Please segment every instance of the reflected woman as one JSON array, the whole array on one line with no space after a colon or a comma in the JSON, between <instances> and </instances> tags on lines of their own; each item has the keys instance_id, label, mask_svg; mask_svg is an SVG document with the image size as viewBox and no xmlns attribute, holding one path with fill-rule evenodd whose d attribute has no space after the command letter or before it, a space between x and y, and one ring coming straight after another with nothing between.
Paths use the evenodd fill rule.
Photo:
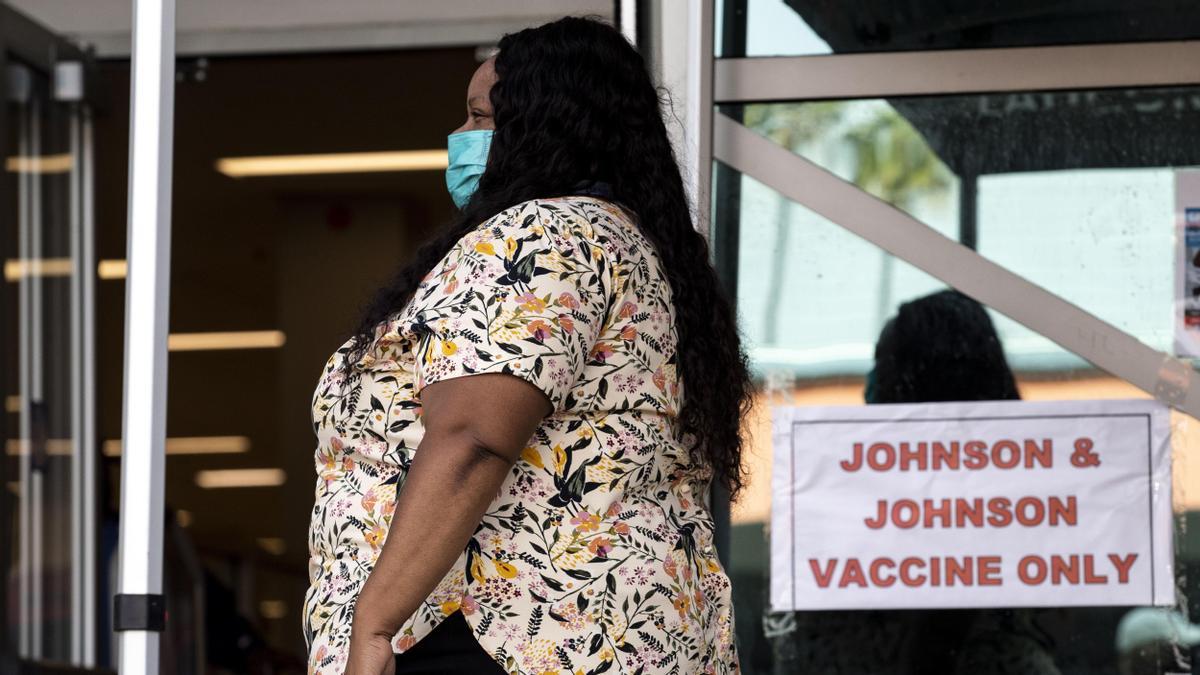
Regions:
<instances>
[{"instance_id":1,"label":"reflected woman","mask_svg":"<svg viewBox=\"0 0 1200 675\"><path fill-rule=\"evenodd\" d=\"M869 673L879 675L1060 675L1051 652L1051 642L1031 611L1020 609L954 609L950 610L869 610L796 613L797 631L787 638L795 643L798 661L813 672ZM903 303L882 330L875 349L875 366L868 376L864 397L866 404L919 403L958 401L1018 400L1020 396L1002 344L989 315L980 303L956 291L946 290Z\"/></svg>"},{"instance_id":2,"label":"reflected woman","mask_svg":"<svg viewBox=\"0 0 1200 675\"><path fill-rule=\"evenodd\" d=\"M358 330L328 361L312 401L319 478L310 534L310 588L306 598L305 631L313 673L533 673L553 672L736 673L729 581L717 559L706 493L714 481L736 492L741 482L739 425L749 401L750 382L731 310L711 266L705 239L695 230L654 87L639 54L612 27L588 19L569 18L506 36L468 84L466 122L449 138L448 186L462 213L379 293Z\"/></svg>"}]
</instances>

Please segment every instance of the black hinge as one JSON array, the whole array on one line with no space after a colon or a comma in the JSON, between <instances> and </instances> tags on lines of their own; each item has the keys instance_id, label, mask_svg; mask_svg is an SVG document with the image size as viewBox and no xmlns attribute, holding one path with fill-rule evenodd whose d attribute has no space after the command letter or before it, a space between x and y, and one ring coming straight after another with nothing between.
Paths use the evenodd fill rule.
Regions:
<instances>
[{"instance_id":1,"label":"black hinge","mask_svg":"<svg viewBox=\"0 0 1200 675\"><path fill-rule=\"evenodd\" d=\"M114 599L114 631L140 630L161 632L165 629L166 615L165 600L162 594L117 594Z\"/></svg>"}]
</instances>

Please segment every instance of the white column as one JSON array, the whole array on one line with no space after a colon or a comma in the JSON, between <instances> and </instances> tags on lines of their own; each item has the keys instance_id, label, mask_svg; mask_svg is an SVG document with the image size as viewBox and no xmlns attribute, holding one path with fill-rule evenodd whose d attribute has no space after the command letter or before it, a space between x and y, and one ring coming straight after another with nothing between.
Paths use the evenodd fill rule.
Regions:
<instances>
[{"instance_id":1,"label":"white column","mask_svg":"<svg viewBox=\"0 0 1200 675\"><path fill-rule=\"evenodd\" d=\"M686 123L687 164L694 173L691 183L691 194L695 211L695 225L706 238L710 236L712 160L712 143L714 32L714 0L696 0L689 3L687 52Z\"/></svg>"},{"instance_id":2,"label":"white column","mask_svg":"<svg viewBox=\"0 0 1200 675\"><path fill-rule=\"evenodd\" d=\"M637 33L638 29L637 22L637 0L618 0L620 25L618 27L623 35L632 44L637 45Z\"/></svg>"},{"instance_id":3,"label":"white column","mask_svg":"<svg viewBox=\"0 0 1200 675\"><path fill-rule=\"evenodd\" d=\"M711 143L714 0L690 0L686 2L674 2L663 0L652 5L650 58L658 84L670 92L671 108L668 112L667 127L678 159L697 227L707 237L709 233L711 166Z\"/></svg>"},{"instance_id":4,"label":"white column","mask_svg":"<svg viewBox=\"0 0 1200 675\"><path fill-rule=\"evenodd\" d=\"M124 386L119 592L133 609L144 608L146 596L161 596L164 525L164 464L167 368L174 70L174 0L134 0L129 181ZM159 633L143 625L120 632L119 672L123 675L157 674L159 663Z\"/></svg>"}]
</instances>

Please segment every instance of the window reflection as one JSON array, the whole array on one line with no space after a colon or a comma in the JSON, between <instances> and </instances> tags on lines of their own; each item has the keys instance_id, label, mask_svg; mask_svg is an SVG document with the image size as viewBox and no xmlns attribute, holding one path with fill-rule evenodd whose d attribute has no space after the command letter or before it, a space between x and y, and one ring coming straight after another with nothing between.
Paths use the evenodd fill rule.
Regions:
<instances>
[{"instance_id":1,"label":"window reflection","mask_svg":"<svg viewBox=\"0 0 1200 675\"><path fill-rule=\"evenodd\" d=\"M1048 4L1034 0L933 1L929 0L870 0L848 3L831 0L722 0L717 14L725 19L717 30L742 32L746 45L746 54L720 53L724 56L790 56L819 54L1032 46L1195 39L1200 36L1200 6L1186 0L1158 0L1150 3L1131 0L1073 0ZM740 13L740 20L729 20Z\"/></svg>"},{"instance_id":2,"label":"window reflection","mask_svg":"<svg viewBox=\"0 0 1200 675\"><path fill-rule=\"evenodd\" d=\"M989 94L761 104L723 109L756 131L1001 264L1158 349L1171 350L1176 168L1200 164L1200 137L1190 131L1200 113L1200 88L1172 88ZM753 180L741 177L739 306L751 345L760 361L780 365L788 360L833 372L855 361L861 365L870 339L898 298L914 297L933 288L930 278L904 271L839 228L825 232L820 224ZM1013 321L995 317L1015 365L1026 370L1082 368L1087 364ZM826 298L821 333L804 328L801 313L775 310L783 292L811 295L826 276L843 280L848 290ZM813 239L828 240L829 249L813 245Z\"/></svg>"}]
</instances>

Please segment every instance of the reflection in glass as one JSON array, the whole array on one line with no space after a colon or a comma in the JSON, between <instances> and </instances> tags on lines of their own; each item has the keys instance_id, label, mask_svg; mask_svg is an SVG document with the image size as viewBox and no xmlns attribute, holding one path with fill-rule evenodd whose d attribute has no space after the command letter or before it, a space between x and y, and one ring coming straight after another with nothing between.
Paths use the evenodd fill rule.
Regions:
<instances>
[{"instance_id":1,"label":"reflection in glass","mask_svg":"<svg viewBox=\"0 0 1200 675\"><path fill-rule=\"evenodd\" d=\"M1200 164L1200 138L1187 130L1200 113L1200 95L1195 87L1118 91L923 97L751 105L723 110L751 128L988 257L1160 349L1169 349L1173 295L1173 176L1177 166ZM764 616L770 464L770 405L860 405L878 336L903 303L937 292L943 284L752 179L722 167L717 184L718 214L714 241L735 241L737 303L747 348L761 385L757 413L746 422L753 436L750 489L734 510L730 570L735 582L739 638L747 673L804 672L822 639L795 637L804 625L828 627L827 616ZM1117 626L1130 607L988 616L1018 622L1016 635L1047 634L1051 641L1033 640L1061 673L1169 672L1179 663L1152 649L1152 670L1129 670L1145 663L1146 651L1118 653ZM1096 369L1033 332L989 310L1023 400L1048 400L1145 397L1145 393ZM1200 447L1194 420L1175 414L1172 425L1180 590L1188 599L1200 595L1189 583L1188 567L1200 552L1188 523L1199 513L1200 473L1187 458ZM861 649L890 649L887 642L861 638Z\"/></svg>"},{"instance_id":2,"label":"reflection in glass","mask_svg":"<svg viewBox=\"0 0 1200 675\"><path fill-rule=\"evenodd\" d=\"M1171 349L1174 234L1172 229L1175 168L1200 164L1200 137L1190 130L1200 115L1200 88L1173 88L990 94L748 105L723 111L743 119L749 127L911 215L1156 348ZM749 249L739 252L741 260L772 260L771 265L741 266L739 284L785 277L781 268L787 233L767 220L783 217L758 211L744 223L755 223ZM1002 316L996 320L1015 364L1022 369L1085 367L1083 361ZM906 289L894 287L886 260L852 255L852 248L837 248L817 262L822 267L882 276L880 302ZM757 325L753 298L742 310L757 348L772 344L771 322L788 320L769 311ZM780 212L786 205L756 198L741 206ZM742 188L752 193L759 188L742 178Z\"/></svg>"},{"instance_id":3,"label":"reflection in glass","mask_svg":"<svg viewBox=\"0 0 1200 675\"><path fill-rule=\"evenodd\" d=\"M734 505L730 571L734 581L739 641L746 673L839 672L915 673L920 672L1032 672L1081 674L1132 672L1118 669L1117 625L1130 608L1073 610L905 612L887 618L854 613L764 614L767 583L769 492L772 457L770 419L772 405L863 405L870 371L877 366L877 342L889 332L884 328L910 301L939 296L943 285L896 258L889 261L894 274L890 286L881 286L878 260L891 257L799 205L791 205L762 184L742 177L738 304L761 387L754 414L746 423L752 439L749 452L750 484L740 502ZM1145 397L1143 391L1095 369L1067 366L1030 370L1008 359L1018 393L1024 400L1054 400ZM1186 457L1200 449L1195 421L1177 414L1172 423L1176 511L1179 515L1179 582L1183 593L1191 557L1200 547L1188 538L1190 521L1200 472ZM987 636L1007 636L1004 649L1030 657L1022 664L1036 670L1012 671L982 669L979 663ZM779 230L786 230L783 275L772 277L764 258L778 242ZM979 336L962 331L948 342L970 353L982 352ZM989 311L1006 356L1023 345L999 331L1001 317ZM929 649L922 656L904 649L919 632ZM937 333L913 343L935 349L950 336ZM917 658L949 666L941 670L913 670ZM840 655L848 660L837 670L821 670ZM1169 661L1157 660L1158 670L1136 672L1172 672ZM884 386L894 390L895 375L884 373ZM888 663L888 670L868 670L866 663ZM986 395L1008 399L1002 386ZM899 400L890 394L873 399L881 402ZM998 652L992 666L1002 663Z\"/></svg>"},{"instance_id":4,"label":"reflection in glass","mask_svg":"<svg viewBox=\"0 0 1200 675\"><path fill-rule=\"evenodd\" d=\"M848 3L829 0L722 0L718 5L718 18L735 12L744 15L740 22L722 21L717 31L740 31L746 46L745 54L718 53L722 56L794 56L819 54L1059 45L1196 39L1200 34L1200 6L1186 0L1157 0L1149 3L1132 0L1073 0L1048 4L1034 0L962 0L934 2L930 0L870 0Z\"/></svg>"},{"instance_id":5,"label":"reflection in glass","mask_svg":"<svg viewBox=\"0 0 1200 675\"><path fill-rule=\"evenodd\" d=\"M64 109L52 101L50 79L42 73L11 61L4 72L7 145L14 153L5 160L3 194L15 196L0 213L6 271L0 304L4 366L2 370L6 402L4 433L2 513L8 519L0 530L6 577L6 637L28 657L67 662L72 658L73 538L73 379L71 287L73 273L70 216L70 166L69 119Z\"/></svg>"}]
</instances>

